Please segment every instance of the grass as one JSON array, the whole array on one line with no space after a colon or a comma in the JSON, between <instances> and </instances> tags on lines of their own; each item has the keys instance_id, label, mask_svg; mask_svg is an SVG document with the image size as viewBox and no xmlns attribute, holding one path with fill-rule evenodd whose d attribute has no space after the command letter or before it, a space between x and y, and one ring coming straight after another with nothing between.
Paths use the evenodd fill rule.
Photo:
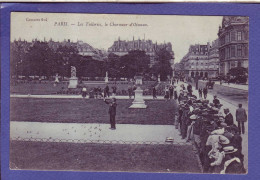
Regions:
<instances>
[{"instance_id":1,"label":"grass","mask_svg":"<svg viewBox=\"0 0 260 180\"><path fill-rule=\"evenodd\" d=\"M93 99L59 99L15 98L10 98L10 120L13 121L45 122L49 122L78 123L109 123L108 105L103 102L103 100ZM117 100L117 108L116 123L121 124L144 124L167 125L172 125L175 112L176 103L174 100L165 102L160 100L147 100L146 103L149 107L146 109L128 109L133 100Z\"/></svg>"},{"instance_id":2,"label":"grass","mask_svg":"<svg viewBox=\"0 0 260 180\"><path fill-rule=\"evenodd\" d=\"M11 141L10 146L10 168L13 169L44 170L69 170L92 171L119 171L142 172L182 172L201 173L194 153L192 150L192 146L184 145L139 145L117 144L88 144L66 143L52 143Z\"/></svg>"}]
</instances>

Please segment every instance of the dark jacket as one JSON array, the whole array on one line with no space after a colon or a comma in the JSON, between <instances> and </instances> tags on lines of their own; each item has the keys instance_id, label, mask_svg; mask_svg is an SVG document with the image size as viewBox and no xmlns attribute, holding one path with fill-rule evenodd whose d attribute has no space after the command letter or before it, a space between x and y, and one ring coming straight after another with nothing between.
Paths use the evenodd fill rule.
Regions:
<instances>
[{"instance_id":1,"label":"dark jacket","mask_svg":"<svg viewBox=\"0 0 260 180\"><path fill-rule=\"evenodd\" d=\"M217 98L213 100L213 102L214 106L218 106L220 103L219 98L218 100Z\"/></svg>"},{"instance_id":2,"label":"dark jacket","mask_svg":"<svg viewBox=\"0 0 260 180\"><path fill-rule=\"evenodd\" d=\"M238 108L236 111L236 121L241 122L246 122L247 120L247 116L246 112L244 108Z\"/></svg>"},{"instance_id":3,"label":"dark jacket","mask_svg":"<svg viewBox=\"0 0 260 180\"><path fill-rule=\"evenodd\" d=\"M103 101L107 104L109 104L109 109L108 113L113 116L117 115L116 114L116 110L117 104L114 102L108 102L107 100Z\"/></svg>"},{"instance_id":4,"label":"dark jacket","mask_svg":"<svg viewBox=\"0 0 260 180\"><path fill-rule=\"evenodd\" d=\"M208 92L207 88L204 88L203 91L204 94L207 94Z\"/></svg>"},{"instance_id":5,"label":"dark jacket","mask_svg":"<svg viewBox=\"0 0 260 180\"><path fill-rule=\"evenodd\" d=\"M233 119L233 117L231 113L227 114L229 115L226 115L225 119L225 123L229 126L233 125L234 124Z\"/></svg>"}]
</instances>

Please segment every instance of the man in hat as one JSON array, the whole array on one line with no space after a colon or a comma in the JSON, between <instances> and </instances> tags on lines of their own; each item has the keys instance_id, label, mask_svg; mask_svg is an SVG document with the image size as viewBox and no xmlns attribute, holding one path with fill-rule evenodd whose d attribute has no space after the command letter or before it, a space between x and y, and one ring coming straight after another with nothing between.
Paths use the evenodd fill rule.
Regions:
<instances>
[{"instance_id":1,"label":"man in hat","mask_svg":"<svg viewBox=\"0 0 260 180\"><path fill-rule=\"evenodd\" d=\"M213 101L214 107L218 107L220 104L220 102L216 95L215 94Z\"/></svg>"},{"instance_id":2,"label":"man in hat","mask_svg":"<svg viewBox=\"0 0 260 180\"><path fill-rule=\"evenodd\" d=\"M224 167L220 174L242 174L246 173L243 163L240 158L236 156L237 149L232 146L226 146L228 147L224 147L223 149L225 153L225 159L224 157L225 162L224 163Z\"/></svg>"},{"instance_id":3,"label":"man in hat","mask_svg":"<svg viewBox=\"0 0 260 180\"><path fill-rule=\"evenodd\" d=\"M239 107L236 111L236 121L238 122L239 134L241 134L241 130L243 135L245 133L245 129L244 124L247 120L247 114L245 109L243 107L242 109L242 104L239 104L238 107Z\"/></svg>"},{"instance_id":4,"label":"man in hat","mask_svg":"<svg viewBox=\"0 0 260 180\"><path fill-rule=\"evenodd\" d=\"M107 104L109 104L109 110L108 112L110 116L110 120L111 128L109 129L114 130L116 129L115 123L116 109L117 106L116 99L117 98L113 98L111 102L108 102L104 97L104 102Z\"/></svg>"},{"instance_id":5,"label":"man in hat","mask_svg":"<svg viewBox=\"0 0 260 180\"><path fill-rule=\"evenodd\" d=\"M234 124L233 120L233 116L230 112L228 108L226 109L224 109L224 113L226 114L225 119L225 123L229 126L230 126Z\"/></svg>"},{"instance_id":6,"label":"man in hat","mask_svg":"<svg viewBox=\"0 0 260 180\"><path fill-rule=\"evenodd\" d=\"M208 90L206 85L203 89L204 100L205 98L206 100L207 96Z\"/></svg>"},{"instance_id":7,"label":"man in hat","mask_svg":"<svg viewBox=\"0 0 260 180\"><path fill-rule=\"evenodd\" d=\"M190 96L192 95L192 86L189 84L188 83L187 90Z\"/></svg>"}]
</instances>

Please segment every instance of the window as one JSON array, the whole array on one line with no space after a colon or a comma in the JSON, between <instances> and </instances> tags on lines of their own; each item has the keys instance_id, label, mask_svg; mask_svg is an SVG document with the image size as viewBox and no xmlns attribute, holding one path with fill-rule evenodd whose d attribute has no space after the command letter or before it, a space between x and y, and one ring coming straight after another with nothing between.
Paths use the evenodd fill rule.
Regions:
<instances>
[{"instance_id":1,"label":"window","mask_svg":"<svg viewBox=\"0 0 260 180\"><path fill-rule=\"evenodd\" d=\"M226 34L225 39L225 41L226 43L230 41L229 38L229 34Z\"/></svg>"},{"instance_id":2,"label":"window","mask_svg":"<svg viewBox=\"0 0 260 180\"><path fill-rule=\"evenodd\" d=\"M247 30L244 34L244 39L247 40L248 40L248 32Z\"/></svg>"},{"instance_id":3,"label":"window","mask_svg":"<svg viewBox=\"0 0 260 180\"><path fill-rule=\"evenodd\" d=\"M231 57L235 57L235 46L231 46Z\"/></svg>"},{"instance_id":4,"label":"window","mask_svg":"<svg viewBox=\"0 0 260 180\"><path fill-rule=\"evenodd\" d=\"M248 46L245 46L245 48L244 52L245 56L248 56Z\"/></svg>"},{"instance_id":5,"label":"window","mask_svg":"<svg viewBox=\"0 0 260 180\"><path fill-rule=\"evenodd\" d=\"M226 51L225 54L226 56L225 57L226 59L230 58L230 48L229 47L224 50Z\"/></svg>"},{"instance_id":6,"label":"window","mask_svg":"<svg viewBox=\"0 0 260 180\"><path fill-rule=\"evenodd\" d=\"M239 45L237 47L237 56L240 57L242 56L242 47L243 46Z\"/></svg>"},{"instance_id":7,"label":"window","mask_svg":"<svg viewBox=\"0 0 260 180\"><path fill-rule=\"evenodd\" d=\"M221 55L220 53L221 59L225 59L225 49L221 49Z\"/></svg>"},{"instance_id":8,"label":"window","mask_svg":"<svg viewBox=\"0 0 260 180\"><path fill-rule=\"evenodd\" d=\"M236 39L236 33L237 32L233 31L231 33L231 41L235 41Z\"/></svg>"},{"instance_id":9,"label":"window","mask_svg":"<svg viewBox=\"0 0 260 180\"><path fill-rule=\"evenodd\" d=\"M242 40L242 32L237 32L237 40L240 41Z\"/></svg>"}]
</instances>

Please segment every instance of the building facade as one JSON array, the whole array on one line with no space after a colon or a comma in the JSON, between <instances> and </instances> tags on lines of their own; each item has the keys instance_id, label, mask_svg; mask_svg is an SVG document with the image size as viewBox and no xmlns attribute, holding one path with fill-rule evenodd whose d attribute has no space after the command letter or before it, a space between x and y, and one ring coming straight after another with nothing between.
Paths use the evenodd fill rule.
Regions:
<instances>
[{"instance_id":1,"label":"building facade","mask_svg":"<svg viewBox=\"0 0 260 180\"><path fill-rule=\"evenodd\" d=\"M215 77L219 76L219 48L218 50L219 46L219 41L218 39L214 41L210 44L208 55L208 67L206 68L208 73L208 77Z\"/></svg>"},{"instance_id":2,"label":"building facade","mask_svg":"<svg viewBox=\"0 0 260 180\"><path fill-rule=\"evenodd\" d=\"M169 43L160 44L154 43L150 40L146 40L144 39L140 40L140 39L135 40L134 38L134 36L132 41L120 40L120 36L117 41L114 41L113 45L109 48L108 49L108 53L113 53L119 56L122 56L128 54L128 52L134 50L139 50L147 52L145 53L150 56L150 66L154 65L156 63L155 60L156 51L157 51L163 48L167 48L165 49L171 54L173 58L170 62L173 68L174 62L174 53L172 49L172 44L168 42Z\"/></svg>"},{"instance_id":3,"label":"building facade","mask_svg":"<svg viewBox=\"0 0 260 180\"><path fill-rule=\"evenodd\" d=\"M220 74L222 75L226 75L230 72L229 71L231 68L240 67L248 68L248 51L249 29L249 19L248 17L236 16L224 16L222 22L222 26L219 27L218 35L220 42L219 46L220 64Z\"/></svg>"},{"instance_id":4,"label":"building facade","mask_svg":"<svg viewBox=\"0 0 260 180\"><path fill-rule=\"evenodd\" d=\"M218 76L219 72L219 59L218 44L218 40L216 40L211 43L207 42L209 43L203 45L199 44L191 45L188 52L183 58L181 61L182 65L183 63L184 73L185 77L190 77L194 78L196 76L210 78Z\"/></svg>"}]
</instances>

